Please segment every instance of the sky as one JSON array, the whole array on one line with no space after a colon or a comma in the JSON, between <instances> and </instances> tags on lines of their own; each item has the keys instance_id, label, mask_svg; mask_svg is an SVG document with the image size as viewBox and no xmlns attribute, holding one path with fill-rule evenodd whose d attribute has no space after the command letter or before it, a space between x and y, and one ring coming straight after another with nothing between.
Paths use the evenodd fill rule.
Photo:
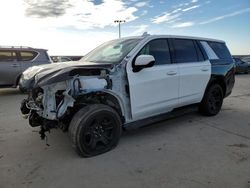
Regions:
<instances>
[{"instance_id":1,"label":"sky","mask_svg":"<svg viewBox=\"0 0 250 188\"><path fill-rule=\"evenodd\" d=\"M135 36L139 36L146 32L150 34L163 34L193 36L197 36L224 40L233 55L250 55L250 0L157 0L77 0L8 0L0 2L0 45L30 46L31 47L48 49L49 55L84 55L91 50L106 41L118 38L118 25L113 20L125 20L126 22L121 24L121 31L122 37Z\"/></svg>"}]
</instances>

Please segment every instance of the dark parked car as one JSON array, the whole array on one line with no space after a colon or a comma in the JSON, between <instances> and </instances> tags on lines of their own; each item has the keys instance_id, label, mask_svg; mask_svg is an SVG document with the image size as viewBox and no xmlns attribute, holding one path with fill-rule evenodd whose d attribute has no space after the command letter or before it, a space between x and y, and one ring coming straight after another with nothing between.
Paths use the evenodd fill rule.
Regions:
<instances>
[{"instance_id":1,"label":"dark parked car","mask_svg":"<svg viewBox=\"0 0 250 188\"><path fill-rule=\"evenodd\" d=\"M29 47L15 46L0 46L0 88L5 87L17 87L21 76L23 71L24 71L30 67L37 65L39 65L51 63L51 60L47 53L47 50L43 49L38 49Z\"/></svg>"},{"instance_id":2,"label":"dark parked car","mask_svg":"<svg viewBox=\"0 0 250 188\"><path fill-rule=\"evenodd\" d=\"M239 58L234 58L235 63L236 67L236 73L244 73L248 74L250 71L250 63L243 61Z\"/></svg>"}]
</instances>

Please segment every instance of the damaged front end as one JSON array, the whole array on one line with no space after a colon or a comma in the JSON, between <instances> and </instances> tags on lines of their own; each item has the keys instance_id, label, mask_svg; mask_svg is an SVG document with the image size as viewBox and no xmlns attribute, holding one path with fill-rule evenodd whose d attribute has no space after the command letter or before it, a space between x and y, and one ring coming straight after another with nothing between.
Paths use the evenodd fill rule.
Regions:
<instances>
[{"instance_id":1,"label":"damaged front end","mask_svg":"<svg viewBox=\"0 0 250 188\"><path fill-rule=\"evenodd\" d=\"M41 130L40 133L43 140L45 137L45 132L50 130L52 128L62 128L63 130L67 130L72 117L76 110L81 107L96 100L101 100L101 95L99 98L98 93L99 93L112 88L112 84L109 77L110 67L106 66L98 67L72 67L60 70L55 71L48 74L40 75L38 74L34 85L28 96L28 98L23 100L21 106L21 110L23 117L29 119L29 124L33 127L41 126ZM89 97L95 93L95 98Z\"/></svg>"}]
</instances>

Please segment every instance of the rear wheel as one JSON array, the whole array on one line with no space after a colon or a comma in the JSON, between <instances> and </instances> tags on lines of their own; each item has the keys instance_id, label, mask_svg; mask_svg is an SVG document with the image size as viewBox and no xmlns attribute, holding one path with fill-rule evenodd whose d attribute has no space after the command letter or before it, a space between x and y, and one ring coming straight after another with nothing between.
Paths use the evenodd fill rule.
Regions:
<instances>
[{"instance_id":1,"label":"rear wheel","mask_svg":"<svg viewBox=\"0 0 250 188\"><path fill-rule=\"evenodd\" d=\"M90 105L83 108L78 111L74 116L71 122L69 127L69 131L73 146L76 150L78 154L84 157L89 157L101 154L111 150L118 144L121 133L121 127L122 123L119 114L112 108L106 105L100 104L93 104L95 105Z\"/></svg>"},{"instance_id":2,"label":"rear wheel","mask_svg":"<svg viewBox=\"0 0 250 188\"><path fill-rule=\"evenodd\" d=\"M206 92L204 97L200 105L200 107L199 109L202 114L208 116L213 116L217 114L218 114L221 109L223 102L223 92L221 86L218 84L213 84L215 85L211 85Z\"/></svg>"}]
</instances>

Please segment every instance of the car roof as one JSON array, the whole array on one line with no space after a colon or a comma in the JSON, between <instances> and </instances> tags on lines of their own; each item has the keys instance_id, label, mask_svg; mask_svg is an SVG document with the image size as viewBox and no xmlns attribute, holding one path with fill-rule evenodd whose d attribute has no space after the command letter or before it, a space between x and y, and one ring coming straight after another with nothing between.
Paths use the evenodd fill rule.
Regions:
<instances>
[{"instance_id":1,"label":"car roof","mask_svg":"<svg viewBox=\"0 0 250 188\"><path fill-rule=\"evenodd\" d=\"M201 37L190 36L174 35L157 35L143 34L142 36L126 37L122 39L141 39L146 38L150 39L165 38L172 38L187 39L199 40L204 41L209 41L214 42L225 43L225 41L216 39Z\"/></svg>"},{"instance_id":2,"label":"car roof","mask_svg":"<svg viewBox=\"0 0 250 188\"><path fill-rule=\"evenodd\" d=\"M155 38L171 38L186 39L191 39L195 40L208 41L214 42L225 43L225 41L216 39L201 37L190 36L174 35L146 35L148 36L144 36L146 37L154 39Z\"/></svg>"},{"instance_id":3,"label":"car roof","mask_svg":"<svg viewBox=\"0 0 250 188\"><path fill-rule=\"evenodd\" d=\"M35 50L39 51L37 50L42 51L47 51L47 49L38 48L34 48L26 46L0 46L0 50L25 50L30 51Z\"/></svg>"}]
</instances>

